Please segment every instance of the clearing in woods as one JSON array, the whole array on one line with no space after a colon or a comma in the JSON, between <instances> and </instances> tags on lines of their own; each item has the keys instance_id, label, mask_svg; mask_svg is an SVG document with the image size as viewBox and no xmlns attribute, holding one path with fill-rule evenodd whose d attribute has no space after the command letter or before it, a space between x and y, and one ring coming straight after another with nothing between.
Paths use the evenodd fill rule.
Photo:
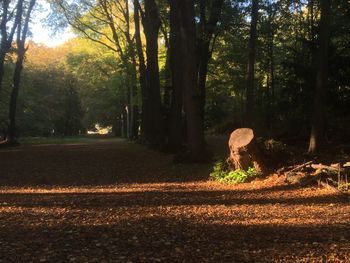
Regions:
<instances>
[{"instance_id":1,"label":"clearing in woods","mask_svg":"<svg viewBox=\"0 0 350 263\"><path fill-rule=\"evenodd\" d=\"M293 188L271 180L261 180L254 183L230 186L209 181L210 165L174 165L170 156L148 150L141 146L120 140L102 141L96 143L53 145L27 145L14 148L0 149L0 262L65 262L69 261L86 262L255 262L279 261L283 262L314 261L350 261L350 205L348 197L341 196L324 189L310 188Z\"/></svg>"}]
</instances>

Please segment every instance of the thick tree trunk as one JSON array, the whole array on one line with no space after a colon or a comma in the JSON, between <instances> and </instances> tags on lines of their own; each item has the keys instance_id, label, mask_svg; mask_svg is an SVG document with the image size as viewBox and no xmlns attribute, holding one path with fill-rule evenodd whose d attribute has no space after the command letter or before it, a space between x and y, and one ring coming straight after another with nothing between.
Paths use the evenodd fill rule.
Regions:
<instances>
[{"instance_id":1,"label":"thick tree trunk","mask_svg":"<svg viewBox=\"0 0 350 263\"><path fill-rule=\"evenodd\" d=\"M0 26L1 37L0 50L0 100L1 98L2 85L4 73L4 65L5 57L7 52L6 52L8 44L7 39L7 27L8 13L8 9L10 1L8 0L3 0L2 3L2 10Z\"/></svg>"},{"instance_id":2,"label":"thick tree trunk","mask_svg":"<svg viewBox=\"0 0 350 263\"><path fill-rule=\"evenodd\" d=\"M245 121L246 125L251 127L253 123L254 105L254 78L255 68L254 70L255 62L256 47L257 31L258 10L259 8L259 0L252 0L251 21L250 30L249 47L249 53L247 70L246 83L246 98L245 117Z\"/></svg>"},{"instance_id":3,"label":"thick tree trunk","mask_svg":"<svg viewBox=\"0 0 350 263\"><path fill-rule=\"evenodd\" d=\"M10 102L9 107L9 121L8 136L8 140L10 144L16 144L17 142L16 125L16 116L17 104L19 89L21 76L22 68L23 70L24 52L20 51L17 58L13 79L13 88L11 94Z\"/></svg>"},{"instance_id":4,"label":"thick tree trunk","mask_svg":"<svg viewBox=\"0 0 350 263\"><path fill-rule=\"evenodd\" d=\"M194 0L172 0L170 3L171 12L177 13L176 17L177 21L176 22L179 27L178 34L173 36L175 41L179 41L181 48L180 50L176 50L177 62L177 66L181 67L182 74L174 77L180 78L173 82L176 83L175 90L182 87L184 92L184 101L186 117L187 133L187 144L191 161L203 161L207 159L207 154L204 141L204 134L201 121L200 98L200 94L197 81L197 76L198 72L197 68L196 45L195 15L194 10Z\"/></svg>"},{"instance_id":5,"label":"thick tree trunk","mask_svg":"<svg viewBox=\"0 0 350 263\"><path fill-rule=\"evenodd\" d=\"M313 109L313 113L311 123L311 133L308 152L312 154L316 152L322 145L324 141L325 112L325 107L324 98L328 83L328 56L329 38L330 32L329 28L330 24L331 0L321 0L321 11L320 30L319 39L318 62L318 66L315 85L314 104Z\"/></svg>"},{"instance_id":6,"label":"thick tree trunk","mask_svg":"<svg viewBox=\"0 0 350 263\"><path fill-rule=\"evenodd\" d=\"M170 65L172 76L172 83L171 104L169 120L168 149L171 151L175 152L181 149L183 139L182 135L183 125L182 127L183 122L182 117L183 103L182 68L182 55L183 49L181 41L181 13L179 10L179 3L176 1L171 1L170 18Z\"/></svg>"},{"instance_id":7,"label":"thick tree trunk","mask_svg":"<svg viewBox=\"0 0 350 263\"><path fill-rule=\"evenodd\" d=\"M146 107L148 107L145 121L148 122L147 126L149 129L145 135L146 135L148 141L153 148L162 148L164 141L164 134L161 104L159 72L158 57L158 35L160 27L160 20L157 6L154 0L145 0L145 16L143 20L143 23L146 40L147 68L146 67L147 81L147 95L145 98Z\"/></svg>"},{"instance_id":8,"label":"thick tree trunk","mask_svg":"<svg viewBox=\"0 0 350 263\"><path fill-rule=\"evenodd\" d=\"M17 144L16 123L16 117L17 103L19 91L21 77L21 73L23 68L23 63L25 55L26 50L25 45L31 13L35 4L36 0L31 0L28 7L27 11L25 14L25 19L26 20L22 21L23 7L23 1L19 2L17 6L17 15L16 20L18 24L17 33L17 42L16 40L17 48L17 57L13 79L13 88L11 94L10 102L9 107L9 121L8 136L8 140L10 144ZM21 26L23 21L23 27Z\"/></svg>"},{"instance_id":9,"label":"thick tree trunk","mask_svg":"<svg viewBox=\"0 0 350 263\"><path fill-rule=\"evenodd\" d=\"M1 5L2 10L0 26L1 41L0 44L0 101L1 99L1 95L4 73L4 64L6 55L9 51L11 47L14 35L16 29L22 14L21 13L21 9L17 8L15 21L12 24L8 33L9 15L10 17L9 7L10 1L8 0L3 0L2 3L2 7ZM18 7L23 4L22 0L17 3Z\"/></svg>"}]
</instances>

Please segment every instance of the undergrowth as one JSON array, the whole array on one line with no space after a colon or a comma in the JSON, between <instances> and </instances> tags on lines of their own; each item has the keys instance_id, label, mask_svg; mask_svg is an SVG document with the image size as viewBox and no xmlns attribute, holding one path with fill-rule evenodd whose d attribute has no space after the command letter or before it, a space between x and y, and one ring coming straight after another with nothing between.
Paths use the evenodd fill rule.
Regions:
<instances>
[{"instance_id":1,"label":"undergrowth","mask_svg":"<svg viewBox=\"0 0 350 263\"><path fill-rule=\"evenodd\" d=\"M210 173L210 177L219 182L224 183L232 183L234 184L243 183L253 179L259 175L259 174L256 170L256 169L251 167L246 170L238 169L234 170L230 170L228 165L227 162L221 160L216 162L215 163L213 167L213 172Z\"/></svg>"}]
</instances>

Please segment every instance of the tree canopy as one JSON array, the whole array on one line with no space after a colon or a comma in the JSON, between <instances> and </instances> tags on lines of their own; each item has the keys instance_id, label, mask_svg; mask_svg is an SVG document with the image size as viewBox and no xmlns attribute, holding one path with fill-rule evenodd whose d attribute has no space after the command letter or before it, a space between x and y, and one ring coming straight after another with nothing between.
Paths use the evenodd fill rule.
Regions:
<instances>
[{"instance_id":1,"label":"tree canopy","mask_svg":"<svg viewBox=\"0 0 350 263\"><path fill-rule=\"evenodd\" d=\"M20 135L69 135L83 133L97 125L113 127L114 134L133 139L137 139L153 148L176 152L184 147L192 159L206 159L205 134L229 133L235 128L247 126L253 127L260 136L307 142L310 136L318 141L317 146L310 141L309 151L314 152L328 140L341 140L349 131L349 85L350 55L349 51L350 7L348 1L332 0L265 1L197 0L176 1L150 0L119 1L97 0L50 0L51 14L46 22L56 28L64 25L72 27L77 37L58 47L50 48L32 41L26 43L24 68L18 100L16 129ZM0 98L1 129L5 132L9 123L9 105L12 82L11 72L15 70L20 47L14 40L26 18L18 13L20 3L28 11L31 1L4 1L1 7Z\"/></svg>"}]
</instances>

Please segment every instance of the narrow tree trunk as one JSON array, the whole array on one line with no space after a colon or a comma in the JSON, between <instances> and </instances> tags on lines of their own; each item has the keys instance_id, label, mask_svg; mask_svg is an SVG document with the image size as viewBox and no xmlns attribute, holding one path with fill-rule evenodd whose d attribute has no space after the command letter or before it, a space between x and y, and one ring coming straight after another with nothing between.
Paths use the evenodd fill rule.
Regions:
<instances>
[{"instance_id":1,"label":"narrow tree trunk","mask_svg":"<svg viewBox=\"0 0 350 263\"><path fill-rule=\"evenodd\" d=\"M130 108L130 87L128 87L126 101L125 110L126 126L126 136L124 136L128 139L130 139L130 132L131 128L130 125L131 121Z\"/></svg>"},{"instance_id":2,"label":"narrow tree trunk","mask_svg":"<svg viewBox=\"0 0 350 263\"><path fill-rule=\"evenodd\" d=\"M0 52L0 100L1 100L2 84L3 82L4 70L5 54L6 56L5 52L1 51Z\"/></svg>"},{"instance_id":3,"label":"narrow tree trunk","mask_svg":"<svg viewBox=\"0 0 350 263\"><path fill-rule=\"evenodd\" d=\"M122 109L121 119L122 119L121 133L123 138L127 138L127 115L125 109Z\"/></svg>"},{"instance_id":4,"label":"narrow tree trunk","mask_svg":"<svg viewBox=\"0 0 350 263\"><path fill-rule=\"evenodd\" d=\"M206 82L208 71L208 65L211 58L211 50L213 47L210 49L211 44L214 45L213 40L214 33L217 27L217 24L220 18L223 2L223 0L214 0L211 5L209 11L209 18L207 22L206 17L206 8L207 8L205 0L201 0L200 3L200 35L198 43L198 78L198 85L200 93L200 101L201 119L203 130L204 128L205 109L206 95Z\"/></svg>"},{"instance_id":5,"label":"narrow tree trunk","mask_svg":"<svg viewBox=\"0 0 350 263\"><path fill-rule=\"evenodd\" d=\"M249 53L247 70L246 83L246 98L245 117L245 121L246 125L251 127L253 123L254 105L254 78L255 68L254 70L255 62L256 47L257 31L258 10L259 8L259 0L252 0L251 21L250 30L249 47Z\"/></svg>"},{"instance_id":6,"label":"narrow tree trunk","mask_svg":"<svg viewBox=\"0 0 350 263\"><path fill-rule=\"evenodd\" d=\"M314 32L314 0L309 0L308 7L308 27L309 39L312 43L314 40L315 35Z\"/></svg>"},{"instance_id":7,"label":"narrow tree trunk","mask_svg":"<svg viewBox=\"0 0 350 263\"><path fill-rule=\"evenodd\" d=\"M311 123L311 133L308 152L312 154L316 152L322 145L324 141L325 110L324 98L326 91L328 83L328 58L329 36L330 32L329 28L330 24L331 0L321 0L321 9L320 30L319 39L318 62L318 66L315 85L314 102L313 113Z\"/></svg>"},{"instance_id":8,"label":"narrow tree trunk","mask_svg":"<svg viewBox=\"0 0 350 263\"><path fill-rule=\"evenodd\" d=\"M269 21L268 28L268 58L269 62L268 89L268 113L267 124L270 131L272 130L272 125L274 122L274 116L275 94L275 72L274 51L274 35L273 20L275 16L275 14L270 5L269 9L268 14Z\"/></svg>"},{"instance_id":9,"label":"narrow tree trunk","mask_svg":"<svg viewBox=\"0 0 350 263\"><path fill-rule=\"evenodd\" d=\"M141 139L145 141L147 140L147 134L149 134L149 124L147 120L149 106L147 104L148 100L147 87L146 68L144 56L142 46L140 26L140 22L139 11L140 5L138 0L134 0L134 13L135 33L135 37L139 68L139 81L141 89L142 104L141 113Z\"/></svg>"},{"instance_id":10,"label":"narrow tree trunk","mask_svg":"<svg viewBox=\"0 0 350 263\"><path fill-rule=\"evenodd\" d=\"M129 0L125 0L125 14L124 14L126 25L126 32L124 33L128 44L128 52L131 62L130 68L129 83L130 87L129 94L129 107L130 115L129 126L130 124L129 137L130 139L134 140L138 138L138 127L137 123L138 113L138 107L135 99L137 95L137 88L136 81L137 83L136 64L136 58L134 43L131 36L130 29L130 23L129 4Z\"/></svg>"}]
</instances>

